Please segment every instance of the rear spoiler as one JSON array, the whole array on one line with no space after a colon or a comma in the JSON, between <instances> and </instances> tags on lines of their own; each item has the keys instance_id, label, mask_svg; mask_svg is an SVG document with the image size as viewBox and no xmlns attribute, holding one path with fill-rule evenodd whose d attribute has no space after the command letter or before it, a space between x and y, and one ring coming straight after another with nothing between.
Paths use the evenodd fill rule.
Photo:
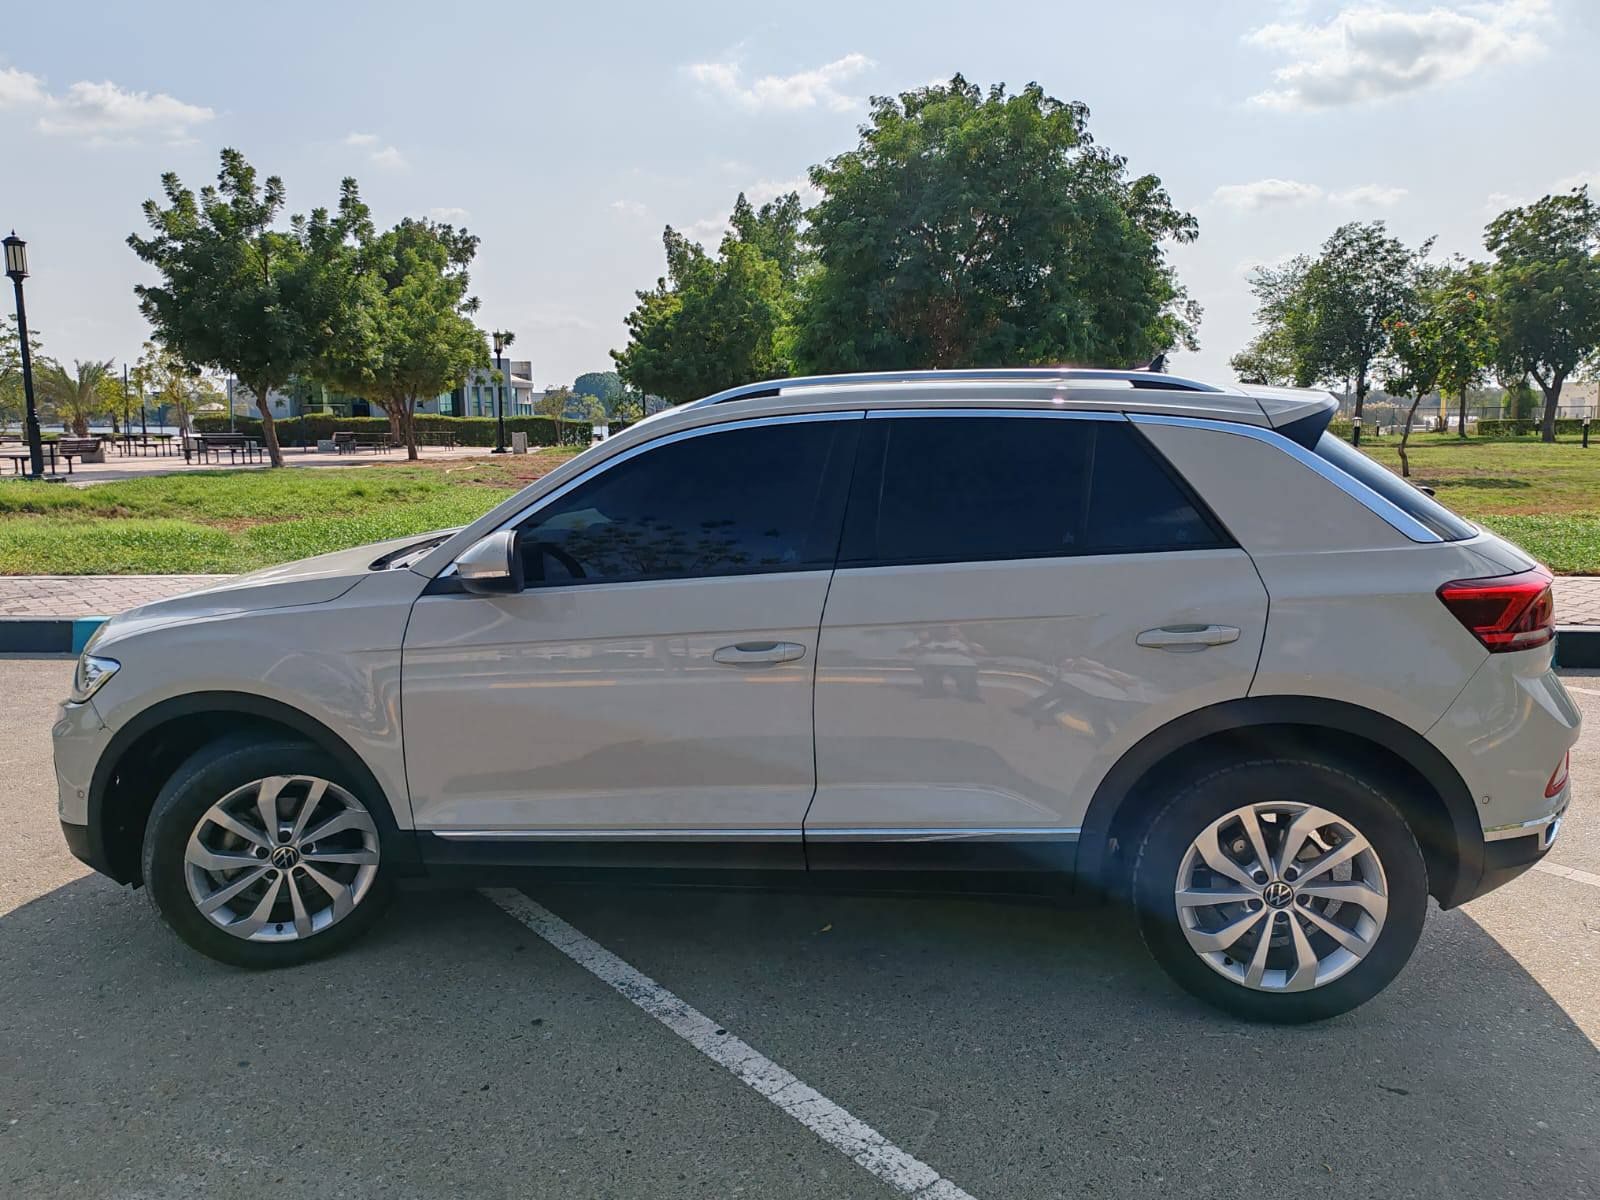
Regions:
<instances>
[{"instance_id":1,"label":"rear spoiler","mask_svg":"<svg viewBox=\"0 0 1600 1200\"><path fill-rule=\"evenodd\" d=\"M1256 400L1268 422L1274 430L1307 449L1312 449L1325 432L1338 409L1338 401L1330 392L1305 389L1280 388L1255 385L1237 385L1240 391Z\"/></svg>"}]
</instances>

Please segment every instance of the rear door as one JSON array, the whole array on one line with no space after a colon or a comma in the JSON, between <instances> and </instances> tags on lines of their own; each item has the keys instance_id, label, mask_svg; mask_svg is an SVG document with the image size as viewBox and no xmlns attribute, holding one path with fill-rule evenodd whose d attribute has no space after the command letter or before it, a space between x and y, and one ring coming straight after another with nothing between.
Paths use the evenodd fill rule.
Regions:
<instances>
[{"instance_id":1,"label":"rear door","mask_svg":"<svg viewBox=\"0 0 1600 1200\"><path fill-rule=\"evenodd\" d=\"M816 697L817 795L805 820L808 860L813 867L884 866L1057 865L1068 856L1095 786L1120 754L1150 730L1193 708L1247 694L1263 638L1268 598L1251 562L1131 423L1119 415L1051 411L871 412L863 429L839 561L828 596L819 641Z\"/></svg>"}]
</instances>

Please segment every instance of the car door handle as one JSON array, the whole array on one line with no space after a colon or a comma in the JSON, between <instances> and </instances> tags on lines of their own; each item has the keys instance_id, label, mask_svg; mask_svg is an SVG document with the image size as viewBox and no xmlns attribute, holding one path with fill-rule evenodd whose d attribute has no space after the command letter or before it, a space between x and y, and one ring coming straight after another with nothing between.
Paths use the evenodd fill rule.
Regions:
<instances>
[{"instance_id":1,"label":"car door handle","mask_svg":"<svg viewBox=\"0 0 1600 1200\"><path fill-rule=\"evenodd\" d=\"M802 645L790 642L767 641L740 643L719 648L713 654L713 661L719 664L734 666L761 666L774 665L794 661L804 657L807 649Z\"/></svg>"},{"instance_id":2,"label":"car door handle","mask_svg":"<svg viewBox=\"0 0 1600 1200\"><path fill-rule=\"evenodd\" d=\"M1211 646L1228 644L1238 640L1241 632L1237 627L1214 624L1187 624L1160 627L1143 631L1136 636L1138 646L1183 651L1201 650Z\"/></svg>"}]
</instances>

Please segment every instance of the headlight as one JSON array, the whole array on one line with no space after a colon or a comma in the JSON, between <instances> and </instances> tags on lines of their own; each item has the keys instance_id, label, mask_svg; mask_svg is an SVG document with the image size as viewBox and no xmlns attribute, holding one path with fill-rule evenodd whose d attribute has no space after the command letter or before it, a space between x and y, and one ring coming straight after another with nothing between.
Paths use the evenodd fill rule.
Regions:
<instances>
[{"instance_id":1,"label":"headlight","mask_svg":"<svg viewBox=\"0 0 1600 1200\"><path fill-rule=\"evenodd\" d=\"M86 652L79 659L75 670L70 699L75 703L84 703L109 679L120 669L120 663L113 659L91 655Z\"/></svg>"}]
</instances>

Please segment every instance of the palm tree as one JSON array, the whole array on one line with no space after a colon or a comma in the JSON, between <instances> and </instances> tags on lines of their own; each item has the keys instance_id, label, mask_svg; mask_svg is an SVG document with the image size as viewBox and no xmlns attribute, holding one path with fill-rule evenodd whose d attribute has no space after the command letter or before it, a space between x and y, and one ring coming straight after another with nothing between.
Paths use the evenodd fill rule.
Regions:
<instances>
[{"instance_id":1,"label":"palm tree","mask_svg":"<svg viewBox=\"0 0 1600 1200\"><path fill-rule=\"evenodd\" d=\"M90 420L100 415L105 407L100 387L109 374L113 365L111 361L74 361L74 375L58 364L49 364L41 374L41 383L45 397L64 426L69 427L74 436L87 437Z\"/></svg>"}]
</instances>

